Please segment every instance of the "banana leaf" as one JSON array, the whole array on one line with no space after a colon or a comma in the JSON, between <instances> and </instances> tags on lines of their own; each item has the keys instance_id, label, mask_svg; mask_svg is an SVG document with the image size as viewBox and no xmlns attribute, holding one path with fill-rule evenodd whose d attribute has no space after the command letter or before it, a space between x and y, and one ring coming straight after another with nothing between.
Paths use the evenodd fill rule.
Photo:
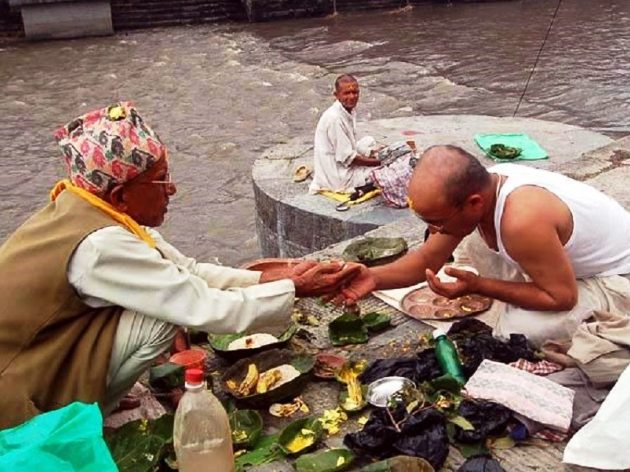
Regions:
<instances>
[{"instance_id":1,"label":"banana leaf","mask_svg":"<svg viewBox=\"0 0 630 472\"><path fill-rule=\"evenodd\" d=\"M406 253L408 249L406 241L402 238L377 238L367 237L358 240L348 245L344 250L342 254L343 259L349 261L359 262L369 266L378 265L390 262L400 257Z\"/></svg>"},{"instance_id":2,"label":"banana leaf","mask_svg":"<svg viewBox=\"0 0 630 472\"><path fill-rule=\"evenodd\" d=\"M278 443L285 454L290 455L300 454L314 448L323 435L323 429L320 421L312 416L294 421L284 428L278 439Z\"/></svg>"},{"instance_id":3,"label":"banana leaf","mask_svg":"<svg viewBox=\"0 0 630 472\"><path fill-rule=\"evenodd\" d=\"M263 421L259 412L255 410L236 410L229 414L230 427L232 432L232 437L233 443L236 448L247 447L256 443L262 433L263 425Z\"/></svg>"},{"instance_id":4,"label":"banana leaf","mask_svg":"<svg viewBox=\"0 0 630 472\"><path fill-rule=\"evenodd\" d=\"M149 372L149 385L154 389L160 391L168 391L175 388L184 386L184 367L180 365L168 362L152 367Z\"/></svg>"},{"instance_id":5,"label":"banana leaf","mask_svg":"<svg viewBox=\"0 0 630 472\"><path fill-rule=\"evenodd\" d=\"M346 313L332 320L328 325L329 337L334 346L350 344L360 344L368 342L368 330L363 321L359 316L352 314Z\"/></svg>"},{"instance_id":6,"label":"banana leaf","mask_svg":"<svg viewBox=\"0 0 630 472\"><path fill-rule=\"evenodd\" d=\"M362 319L369 332L376 332L381 331L387 328L391 325L391 317L387 314L376 312L371 312L362 316Z\"/></svg>"},{"instance_id":7,"label":"banana leaf","mask_svg":"<svg viewBox=\"0 0 630 472\"><path fill-rule=\"evenodd\" d=\"M289 341L298 330L298 326L292 323L278 338L279 341L256 348L231 350L227 349L231 342L246 336L251 335L251 333L219 334L208 334L208 340L214 352L223 357L230 360L234 360L254 355L258 353L283 346Z\"/></svg>"},{"instance_id":8,"label":"banana leaf","mask_svg":"<svg viewBox=\"0 0 630 472\"><path fill-rule=\"evenodd\" d=\"M303 455L296 460L294 464L297 472L335 472L345 470L351 465L355 457L353 453L349 450L344 448L325 450Z\"/></svg>"},{"instance_id":9,"label":"banana leaf","mask_svg":"<svg viewBox=\"0 0 630 472\"><path fill-rule=\"evenodd\" d=\"M278 434L263 436L255 443L251 451L241 455L235 459L235 466L236 472L242 472L251 466L255 466L270 463L280 459L284 457L284 453L278 444Z\"/></svg>"},{"instance_id":10,"label":"banana leaf","mask_svg":"<svg viewBox=\"0 0 630 472\"><path fill-rule=\"evenodd\" d=\"M371 464L360 469L360 472L436 472L429 462L424 459L410 456L396 456L391 458Z\"/></svg>"},{"instance_id":11,"label":"banana leaf","mask_svg":"<svg viewBox=\"0 0 630 472\"><path fill-rule=\"evenodd\" d=\"M138 420L126 424L106 436L106 442L118 467L121 472L153 472L172 447L173 415L165 415L155 420Z\"/></svg>"}]
</instances>

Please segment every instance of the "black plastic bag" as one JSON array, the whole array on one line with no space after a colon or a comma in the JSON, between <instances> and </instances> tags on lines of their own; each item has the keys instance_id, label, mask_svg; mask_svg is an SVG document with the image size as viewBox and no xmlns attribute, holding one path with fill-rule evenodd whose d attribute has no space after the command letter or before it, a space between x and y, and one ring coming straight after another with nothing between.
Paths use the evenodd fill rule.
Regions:
<instances>
[{"instance_id":1,"label":"black plastic bag","mask_svg":"<svg viewBox=\"0 0 630 472\"><path fill-rule=\"evenodd\" d=\"M503 363L510 363L522 358L531 361L537 361L535 352L529 344L525 336L521 334L511 334L509 341L504 342L493 337L491 328L478 320L467 319L454 323L448 333L449 338L456 343L464 369L465 375L471 377L483 360L487 359Z\"/></svg>"},{"instance_id":2,"label":"black plastic bag","mask_svg":"<svg viewBox=\"0 0 630 472\"><path fill-rule=\"evenodd\" d=\"M362 383L366 385L378 379L389 376L399 376L408 378L413 381L418 385L424 381L431 380L442 375L435 353L434 349L427 349L420 352L414 357L405 357L386 359L379 359L371 363L359 378Z\"/></svg>"},{"instance_id":3,"label":"black plastic bag","mask_svg":"<svg viewBox=\"0 0 630 472\"><path fill-rule=\"evenodd\" d=\"M501 466L496 460L486 456L477 456L469 459L457 469L457 472L506 472Z\"/></svg>"},{"instance_id":4,"label":"black plastic bag","mask_svg":"<svg viewBox=\"0 0 630 472\"><path fill-rule=\"evenodd\" d=\"M400 405L396 410L392 411L392 416L400 425L400 431L397 431L385 409L376 409L360 432L347 434L344 439L344 444L358 455L378 459L383 459L402 454L426 459L437 470L444 464L449 451L449 443L444 416L433 409L429 409L418 412L402 421L407 415L404 405Z\"/></svg>"},{"instance_id":5,"label":"black plastic bag","mask_svg":"<svg viewBox=\"0 0 630 472\"><path fill-rule=\"evenodd\" d=\"M470 400L463 400L460 405L458 410L459 414L465 418L473 425L475 429L467 431L457 427L455 435L455 440L465 443L471 443L483 440L490 435L501 435L505 430L509 421L512 417L512 412L503 406L493 402L481 400L476 401Z\"/></svg>"}]
</instances>

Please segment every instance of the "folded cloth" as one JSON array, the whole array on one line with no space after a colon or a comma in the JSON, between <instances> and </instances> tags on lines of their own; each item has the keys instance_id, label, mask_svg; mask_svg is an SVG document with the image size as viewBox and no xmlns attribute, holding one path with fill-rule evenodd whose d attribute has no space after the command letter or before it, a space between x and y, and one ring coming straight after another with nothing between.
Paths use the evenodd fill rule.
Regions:
<instances>
[{"instance_id":1,"label":"folded cloth","mask_svg":"<svg viewBox=\"0 0 630 472\"><path fill-rule=\"evenodd\" d=\"M603 311L594 310L592 318L578 326L577 330L573 336L571 346L566 354L576 361L578 366L588 377L595 386L612 385L630 362L630 317Z\"/></svg>"},{"instance_id":2,"label":"folded cloth","mask_svg":"<svg viewBox=\"0 0 630 472\"><path fill-rule=\"evenodd\" d=\"M520 359L516 361L509 364L511 366L530 373L537 375L546 375L563 370L564 366L550 361L544 360L537 362L532 362L525 359Z\"/></svg>"},{"instance_id":3,"label":"folded cloth","mask_svg":"<svg viewBox=\"0 0 630 472\"><path fill-rule=\"evenodd\" d=\"M362 196L355 200L350 200L350 196L353 193L347 192L336 192L328 190L321 190L317 193L326 197L334 200L338 202L345 203L349 206L358 204L366 201L377 196L381 193L381 189L376 189L366 193Z\"/></svg>"},{"instance_id":4,"label":"folded cloth","mask_svg":"<svg viewBox=\"0 0 630 472\"><path fill-rule=\"evenodd\" d=\"M547 379L518 369L514 367L485 359L464 387L470 396L498 403L525 417L551 428L564 432L568 431L571 423L574 395L573 391Z\"/></svg>"},{"instance_id":5,"label":"folded cloth","mask_svg":"<svg viewBox=\"0 0 630 472\"><path fill-rule=\"evenodd\" d=\"M593 419L574 435L565 448L563 462L588 467L603 469L624 470L630 468L630 451L628 447L628 437L630 437L630 388L630 367L627 367L624 371Z\"/></svg>"},{"instance_id":6,"label":"folded cloth","mask_svg":"<svg viewBox=\"0 0 630 472\"><path fill-rule=\"evenodd\" d=\"M383 196L389 206L400 208L406 208L408 205L407 194L407 190L415 165L415 156L409 147L409 152L397 158L392 162L377 168L370 173L370 178L383 192Z\"/></svg>"},{"instance_id":7,"label":"folded cloth","mask_svg":"<svg viewBox=\"0 0 630 472\"><path fill-rule=\"evenodd\" d=\"M520 149L521 153L515 158L508 161L525 160L537 160L549 158L547 152L534 140L526 134L477 134L474 138L475 142L484 152L489 157L504 163L508 159L497 159L490 154L490 147L494 144L502 144L511 147Z\"/></svg>"}]
</instances>

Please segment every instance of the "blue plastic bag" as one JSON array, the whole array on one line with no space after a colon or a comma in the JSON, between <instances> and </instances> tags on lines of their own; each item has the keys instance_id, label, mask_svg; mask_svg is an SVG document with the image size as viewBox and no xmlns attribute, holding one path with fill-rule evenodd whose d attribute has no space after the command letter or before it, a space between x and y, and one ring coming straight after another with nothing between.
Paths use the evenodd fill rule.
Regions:
<instances>
[{"instance_id":1,"label":"blue plastic bag","mask_svg":"<svg viewBox=\"0 0 630 472\"><path fill-rule=\"evenodd\" d=\"M118 470L102 437L103 423L101 412L97 405L76 402L60 409L38 415L20 426L0 431L0 470L17 472L26 471L88 472L106 472Z\"/></svg>"}]
</instances>

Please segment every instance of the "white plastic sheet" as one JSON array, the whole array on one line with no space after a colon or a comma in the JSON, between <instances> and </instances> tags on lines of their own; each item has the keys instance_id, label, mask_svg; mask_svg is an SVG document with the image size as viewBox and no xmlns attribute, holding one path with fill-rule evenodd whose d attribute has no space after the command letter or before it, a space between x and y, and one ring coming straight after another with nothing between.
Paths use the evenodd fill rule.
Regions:
<instances>
[{"instance_id":1,"label":"white plastic sheet","mask_svg":"<svg viewBox=\"0 0 630 472\"><path fill-rule=\"evenodd\" d=\"M624 371L593 419L573 436L565 448L563 462L592 468L618 470L624 470L630 468L630 448L628 447L630 435L630 365Z\"/></svg>"}]
</instances>

